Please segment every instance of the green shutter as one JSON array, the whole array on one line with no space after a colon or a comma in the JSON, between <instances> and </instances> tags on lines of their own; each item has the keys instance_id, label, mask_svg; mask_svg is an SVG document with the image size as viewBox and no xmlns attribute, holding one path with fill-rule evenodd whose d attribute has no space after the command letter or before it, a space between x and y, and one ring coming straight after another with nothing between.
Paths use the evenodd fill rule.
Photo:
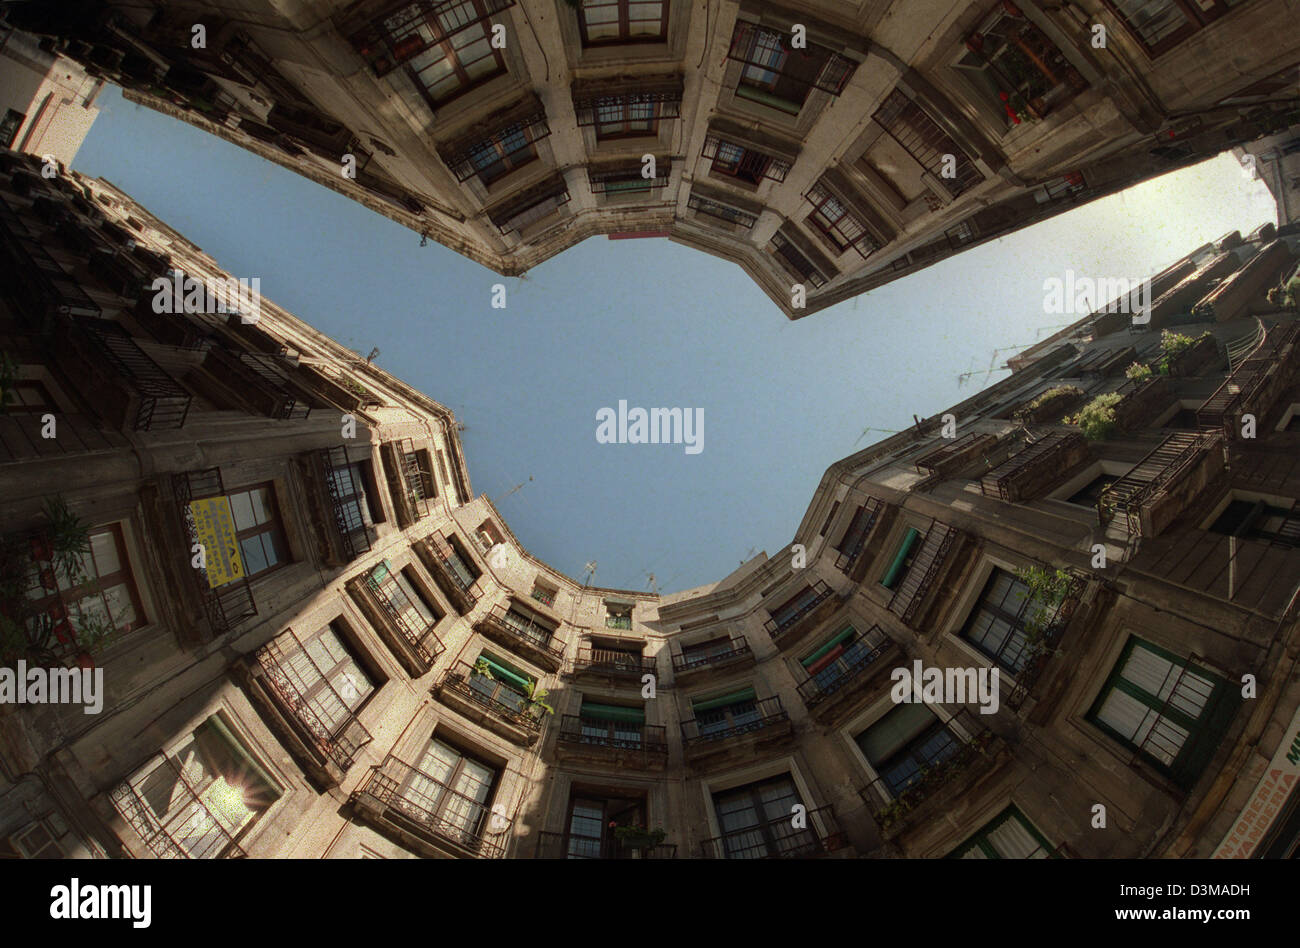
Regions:
<instances>
[{"instance_id":1,"label":"green shutter","mask_svg":"<svg viewBox=\"0 0 1300 948\"><path fill-rule=\"evenodd\" d=\"M692 709L696 713L745 701L755 701L755 691L753 686L745 689L710 699L702 700L693 700Z\"/></svg>"},{"instance_id":2,"label":"green shutter","mask_svg":"<svg viewBox=\"0 0 1300 948\"><path fill-rule=\"evenodd\" d=\"M483 653L480 658L488 665L494 678L507 684L526 692L531 684L532 679L512 669L498 660L492 658Z\"/></svg>"},{"instance_id":3,"label":"green shutter","mask_svg":"<svg viewBox=\"0 0 1300 948\"><path fill-rule=\"evenodd\" d=\"M917 529L909 527L889 568L881 582L887 588L892 589L897 582L907 556L920 534Z\"/></svg>"},{"instance_id":4,"label":"green shutter","mask_svg":"<svg viewBox=\"0 0 1300 948\"><path fill-rule=\"evenodd\" d=\"M939 721L938 717L926 704L899 704L856 738L860 747L870 763L874 766L887 759L910 741Z\"/></svg>"},{"instance_id":5,"label":"green shutter","mask_svg":"<svg viewBox=\"0 0 1300 948\"><path fill-rule=\"evenodd\" d=\"M644 709L585 702L581 705L580 716L586 718L643 724L645 719Z\"/></svg>"},{"instance_id":6,"label":"green shutter","mask_svg":"<svg viewBox=\"0 0 1300 948\"><path fill-rule=\"evenodd\" d=\"M385 559L374 567L370 574L370 579L377 584L382 583L390 575L391 569L391 565L389 560Z\"/></svg>"},{"instance_id":7,"label":"green shutter","mask_svg":"<svg viewBox=\"0 0 1300 948\"><path fill-rule=\"evenodd\" d=\"M807 668L840 644L846 642L856 634L856 627L850 626L831 638L818 649L810 655L801 660L803 667Z\"/></svg>"}]
</instances>

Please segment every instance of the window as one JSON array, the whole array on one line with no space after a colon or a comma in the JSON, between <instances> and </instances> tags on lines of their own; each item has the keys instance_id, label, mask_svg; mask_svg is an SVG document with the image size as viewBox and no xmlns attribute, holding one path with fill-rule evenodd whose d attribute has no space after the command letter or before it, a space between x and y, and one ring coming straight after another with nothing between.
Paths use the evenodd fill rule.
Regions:
<instances>
[{"instance_id":1,"label":"window","mask_svg":"<svg viewBox=\"0 0 1300 948\"><path fill-rule=\"evenodd\" d=\"M795 829L790 817L794 807L803 803L790 775L782 776L713 794L713 805L721 833L721 855L729 859L793 856L820 850L820 843L811 828Z\"/></svg>"},{"instance_id":2,"label":"window","mask_svg":"<svg viewBox=\"0 0 1300 948\"><path fill-rule=\"evenodd\" d=\"M1128 745L1185 788L1191 785L1209 760L1235 709L1228 683L1192 662L1132 636L1089 714L1089 719L1109 734Z\"/></svg>"},{"instance_id":3,"label":"window","mask_svg":"<svg viewBox=\"0 0 1300 948\"><path fill-rule=\"evenodd\" d=\"M504 625L520 636L544 647L548 647L555 630L547 624L542 623L534 616L524 610L511 607L504 612L502 619Z\"/></svg>"},{"instance_id":4,"label":"window","mask_svg":"<svg viewBox=\"0 0 1300 948\"><path fill-rule=\"evenodd\" d=\"M281 794L281 788L253 758L218 714L211 716L174 749L159 755L112 793L114 804L127 822L140 833L155 855L195 858L215 858L230 854L237 839L246 834Z\"/></svg>"},{"instance_id":5,"label":"window","mask_svg":"<svg viewBox=\"0 0 1300 948\"><path fill-rule=\"evenodd\" d=\"M829 595L828 590L819 582L817 586L807 586L797 594L774 609L768 610L778 630L784 630L795 623Z\"/></svg>"},{"instance_id":6,"label":"window","mask_svg":"<svg viewBox=\"0 0 1300 948\"><path fill-rule=\"evenodd\" d=\"M989 578L978 602L968 618L961 632L961 637L972 644L1002 668L1014 675L1021 671L1034 654L1035 646L1031 639L1032 627L1051 617L1050 607L1032 597L1028 586L1012 573L995 567ZM1041 635L1047 630L1038 627L1035 634Z\"/></svg>"},{"instance_id":7,"label":"window","mask_svg":"<svg viewBox=\"0 0 1300 948\"><path fill-rule=\"evenodd\" d=\"M856 559L865 545L866 540L876 521L881 505L879 501L873 498L866 504L858 507L850 523L836 548L850 560Z\"/></svg>"},{"instance_id":8,"label":"window","mask_svg":"<svg viewBox=\"0 0 1300 948\"><path fill-rule=\"evenodd\" d=\"M531 594L531 598L548 606L553 606L558 590L554 587L537 580L534 583Z\"/></svg>"},{"instance_id":9,"label":"window","mask_svg":"<svg viewBox=\"0 0 1300 948\"><path fill-rule=\"evenodd\" d=\"M443 551L443 564L451 573L462 589L468 589L479 576L479 570L473 565L466 552L455 537L448 537Z\"/></svg>"},{"instance_id":10,"label":"window","mask_svg":"<svg viewBox=\"0 0 1300 948\"><path fill-rule=\"evenodd\" d=\"M660 42L666 39L670 0L578 0L578 21L583 46L645 42Z\"/></svg>"},{"instance_id":11,"label":"window","mask_svg":"<svg viewBox=\"0 0 1300 948\"><path fill-rule=\"evenodd\" d=\"M797 278L811 284L816 289L826 284L827 280L814 263L783 234L778 230L772 237L770 246L777 257L786 267L787 271Z\"/></svg>"},{"instance_id":12,"label":"window","mask_svg":"<svg viewBox=\"0 0 1300 948\"><path fill-rule=\"evenodd\" d=\"M84 623L96 625L106 624L121 635L145 624L145 618L136 585L131 572L122 531L118 524L92 528L89 532L90 550L80 557L80 575L76 583L71 583L62 569L51 569L43 575L35 575L27 593L38 613L38 619L60 604L67 609L69 620L74 628L80 628ZM50 644L55 651L76 650L76 644L69 633L61 631L56 623L53 632L59 644Z\"/></svg>"},{"instance_id":13,"label":"window","mask_svg":"<svg viewBox=\"0 0 1300 948\"><path fill-rule=\"evenodd\" d=\"M440 450L435 449L439 467L442 477L443 483L450 485L452 482L444 453Z\"/></svg>"},{"instance_id":14,"label":"window","mask_svg":"<svg viewBox=\"0 0 1300 948\"><path fill-rule=\"evenodd\" d=\"M1082 77L1052 41L1030 20L1017 10L1013 15L1004 9L998 11L975 32L966 37L965 49L954 67L971 81L986 105L994 107L1008 129L1030 116L1040 118L1066 102L1087 85Z\"/></svg>"},{"instance_id":15,"label":"window","mask_svg":"<svg viewBox=\"0 0 1300 948\"><path fill-rule=\"evenodd\" d=\"M964 150L924 111L900 89L895 89L872 117L906 151L955 198L985 178ZM943 175L946 155L951 155L955 160L955 176L950 178Z\"/></svg>"},{"instance_id":16,"label":"window","mask_svg":"<svg viewBox=\"0 0 1300 948\"><path fill-rule=\"evenodd\" d=\"M544 111L537 110L505 122L485 137L470 140L452 149L444 158L459 182L463 182L475 176L485 185L490 185L507 174L534 161L539 155L536 143L549 136L550 132Z\"/></svg>"},{"instance_id":17,"label":"window","mask_svg":"<svg viewBox=\"0 0 1300 948\"><path fill-rule=\"evenodd\" d=\"M0 837L0 859L57 859L66 858L68 854L58 840L71 833L63 821L56 813L51 813L43 819L35 821L18 831L7 837Z\"/></svg>"},{"instance_id":18,"label":"window","mask_svg":"<svg viewBox=\"0 0 1300 948\"><path fill-rule=\"evenodd\" d=\"M864 220L843 202L819 184L813 187L806 196L814 209L807 219L809 223L837 253L842 253L853 247L864 259L879 246L871 237Z\"/></svg>"},{"instance_id":19,"label":"window","mask_svg":"<svg viewBox=\"0 0 1300 948\"><path fill-rule=\"evenodd\" d=\"M580 708L581 742L627 749L642 749L645 717L643 708L618 705L611 705L584 700Z\"/></svg>"},{"instance_id":20,"label":"window","mask_svg":"<svg viewBox=\"0 0 1300 948\"><path fill-rule=\"evenodd\" d=\"M370 461L357 461L343 464L332 468L329 475L340 528L350 537L366 539L368 528L373 527L376 521L384 521L382 508L371 485ZM368 542L360 546L368 549ZM372 506L371 497L377 498Z\"/></svg>"},{"instance_id":21,"label":"window","mask_svg":"<svg viewBox=\"0 0 1300 948\"><path fill-rule=\"evenodd\" d=\"M367 56L378 74L382 75L401 62L432 105L439 105L507 71L500 50L492 48L489 17L511 5L500 0L420 0L396 11L379 22L380 43L363 47L362 54Z\"/></svg>"},{"instance_id":22,"label":"window","mask_svg":"<svg viewBox=\"0 0 1300 948\"><path fill-rule=\"evenodd\" d=\"M425 502L436 498L437 494L435 481L433 476L430 456L427 450L420 449L402 453L402 462L404 477L408 490L417 502Z\"/></svg>"},{"instance_id":23,"label":"window","mask_svg":"<svg viewBox=\"0 0 1300 948\"><path fill-rule=\"evenodd\" d=\"M786 36L773 30L743 20L737 22L727 57L743 63L736 95L793 115L798 114L812 89L817 88L835 95L840 94L854 70L856 64L818 45L809 42L806 49L791 50Z\"/></svg>"},{"instance_id":24,"label":"window","mask_svg":"<svg viewBox=\"0 0 1300 948\"><path fill-rule=\"evenodd\" d=\"M596 136L598 140L651 135L657 134L660 115L660 103L650 100L643 100L629 97L607 99L598 103L595 108L595 118Z\"/></svg>"},{"instance_id":25,"label":"window","mask_svg":"<svg viewBox=\"0 0 1300 948\"><path fill-rule=\"evenodd\" d=\"M632 619L633 603L607 602L605 604L607 613L605 623L607 628L631 630L632 626Z\"/></svg>"},{"instance_id":26,"label":"window","mask_svg":"<svg viewBox=\"0 0 1300 948\"><path fill-rule=\"evenodd\" d=\"M898 704L857 737L858 746L892 796L896 797L923 779L924 772L944 762L956 754L963 744L928 705L918 703Z\"/></svg>"},{"instance_id":27,"label":"window","mask_svg":"<svg viewBox=\"0 0 1300 948\"><path fill-rule=\"evenodd\" d=\"M757 186L765 178L779 182L784 181L791 166L789 162L766 154L754 148L709 135L705 141L702 153L704 157L712 159L711 172L733 178Z\"/></svg>"},{"instance_id":28,"label":"window","mask_svg":"<svg viewBox=\"0 0 1300 948\"><path fill-rule=\"evenodd\" d=\"M0 122L0 146L7 148L12 148L16 140L19 131L27 116L12 109L8 109L4 117Z\"/></svg>"},{"instance_id":29,"label":"window","mask_svg":"<svg viewBox=\"0 0 1300 948\"><path fill-rule=\"evenodd\" d=\"M284 564L289 558L288 545L278 513L273 485L266 483L230 493L229 499L245 574L250 579Z\"/></svg>"},{"instance_id":30,"label":"window","mask_svg":"<svg viewBox=\"0 0 1300 948\"><path fill-rule=\"evenodd\" d=\"M424 751L418 764L409 774L399 793L401 799L416 809L422 822L429 824L440 834L468 845L476 845L490 818L488 807L492 791L499 775L498 769L467 754L434 737Z\"/></svg>"},{"instance_id":31,"label":"window","mask_svg":"<svg viewBox=\"0 0 1300 948\"><path fill-rule=\"evenodd\" d=\"M692 713L696 724L698 736L702 738L728 736L750 730L760 725L761 718L754 688L748 687L737 691L717 696L692 699Z\"/></svg>"},{"instance_id":32,"label":"window","mask_svg":"<svg viewBox=\"0 0 1300 948\"><path fill-rule=\"evenodd\" d=\"M535 686L535 679L504 660L486 652L481 652L469 677L469 685L492 702L504 705L514 711L527 712L529 704L528 694Z\"/></svg>"},{"instance_id":33,"label":"window","mask_svg":"<svg viewBox=\"0 0 1300 948\"><path fill-rule=\"evenodd\" d=\"M655 162L655 177L646 177L643 173L643 167L639 162L613 168L588 168L587 175L592 192L609 194L624 193L645 193L668 186L671 169L671 160L666 157Z\"/></svg>"},{"instance_id":34,"label":"window","mask_svg":"<svg viewBox=\"0 0 1300 948\"><path fill-rule=\"evenodd\" d=\"M1100 501L1101 495L1118 479L1118 475L1112 475L1102 473L1068 498L1068 503L1095 509Z\"/></svg>"},{"instance_id":35,"label":"window","mask_svg":"<svg viewBox=\"0 0 1300 948\"><path fill-rule=\"evenodd\" d=\"M1277 506L1264 501L1232 500L1211 526L1210 530L1224 535L1267 542L1271 544L1293 549L1300 548L1300 513L1296 512L1295 506Z\"/></svg>"},{"instance_id":36,"label":"window","mask_svg":"<svg viewBox=\"0 0 1300 948\"><path fill-rule=\"evenodd\" d=\"M822 693L830 693L862 666L871 662L888 646L889 640L876 625L864 634L852 625L848 625L827 639L801 659L801 665Z\"/></svg>"},{"instance_id":37,"label":"window","mask_svg":"<svg viewBox=\"0 0 1300 948\"><path fill-rule=\"evenodd\" d=\"M948 858L977 859L1041 859L1054 857L1053 848L1015 806L1010 806L998 815L952 852Z\"/></svg>"},{"instance_id":38,"label":"window","mask_svg":"<svg viewBox=\"0 0 1300 948\"><path fill-rule=\"evenodd\" d=\"M345 729L374 690L375 684L369 673L357 658L335 623L331 623L298 644L298 648L287 657L281 667L292 683L298 695L333 736Z\"/></svg>"},{"instance_id":39,"label":"window","mask_svg":"<svg viewBox=\"0 0 1300 948\"><path fill-rule=\"evenodd\" d=\"M1107 4L1125 23L1151 54L1158 54L1164 52L1245 0L1106 0Z\"/></svg>"},{"instance_id":40,"label":"window","mask_svg":"<svg viewBox=\"0 0 1300 948\"><path fill-rule=\"evenodd\" d=\"M631 798L611 797L578 790L570 802L566 852L564 858L617 858L625 853L613 831L620 826L646 827L646 805L643 797Z\"/></svg>"},{"instance_id":41,"label":"window","mask_svg":"<svg viewBox=\"0 0 1300 948\"><path fill-rule=\"evenodd\" d=\"M747 229L752 228L757 220L757 215L713 200L694 193L688 197L688 207L695 210L699 213L725 221Z\"/></svg>"},{"instance_id":42,"label":"window","mask_svg":"<svg viewBox=\"0 0 1300 948\"><path fill-rule=\"evenodd\" d=\"M715 658L729 654L736 647L728 636L724 636L703 642L682 646L683 667L688 669L700 665L708 664Z\"/></svg>"}]
</instances>

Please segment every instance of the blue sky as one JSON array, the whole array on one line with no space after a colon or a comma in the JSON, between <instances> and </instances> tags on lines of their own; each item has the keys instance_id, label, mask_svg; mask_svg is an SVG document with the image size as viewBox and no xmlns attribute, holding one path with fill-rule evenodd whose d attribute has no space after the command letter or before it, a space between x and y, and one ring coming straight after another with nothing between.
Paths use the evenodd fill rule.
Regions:
<instances>
[{"instance_id":1,"label":"blue sky","mask_svg":"<svg viewBox=\"0 0 1300 948\"><path fill-rule=\"evenodd\" d=\"M986 374L997 348L1029 345L1077 316L1044 313L1044 281L1065 273L1141 279L1222 234L1276 219L1268 191L1227 155L1064 214L798 321L788 321L737 266L665 240L588 240L516 279L500 277L360 206L250 153L108 92L99 101L102 111L73 165L77 171L106 178L196 243L236 277L261 279L262 294L363 355L378 346L378 365L456 411L475 492L489 494L528 551L580 581L594 559L598 585L645 590L652 572L662 593L715 582L758 551L774 552L790 542L825 467L912 421L939 412L1007 373ZM681 445L598 444L596 414L622 399L631 406L703 409L703 452L688 456ZM507 308L491 308L491 286L507 285Z\"/></svg>"}]
</instances>

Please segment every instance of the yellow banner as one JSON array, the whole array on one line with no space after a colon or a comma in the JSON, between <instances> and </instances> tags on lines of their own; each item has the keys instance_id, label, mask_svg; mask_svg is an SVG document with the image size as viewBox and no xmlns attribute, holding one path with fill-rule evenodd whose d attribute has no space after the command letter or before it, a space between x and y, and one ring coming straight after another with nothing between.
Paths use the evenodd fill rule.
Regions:
<instances>
[{"instance_id":1,"label":"yellow banner","mask_svg":"<svg viewBox=\"0 0 1300 948\"><path fill-rule=\"evenodd\" d=\"M194 518L197 540L204 549L206 571L210 588L215 588L243 578L245 574L236 537L236 530L228 498L223 495L190 502L189 506Z\"/></svg>"}]
</instances>

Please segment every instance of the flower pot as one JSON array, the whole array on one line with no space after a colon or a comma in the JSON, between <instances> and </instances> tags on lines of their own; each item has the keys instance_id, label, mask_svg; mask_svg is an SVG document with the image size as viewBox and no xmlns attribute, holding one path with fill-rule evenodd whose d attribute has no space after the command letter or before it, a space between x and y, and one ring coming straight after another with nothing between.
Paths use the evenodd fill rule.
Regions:
<instances>
[{"instance_id":1,"label":"flower pot","mask_svg":"<svg viewBox=\"0 0 1300 948\"><path fill-rule=\"evenodd\" d=\"M94 657L87 651L83 650L77 654L76 659L78 667L85 669L93 669L96 667Z\"/></svg>"}]
</instances>

